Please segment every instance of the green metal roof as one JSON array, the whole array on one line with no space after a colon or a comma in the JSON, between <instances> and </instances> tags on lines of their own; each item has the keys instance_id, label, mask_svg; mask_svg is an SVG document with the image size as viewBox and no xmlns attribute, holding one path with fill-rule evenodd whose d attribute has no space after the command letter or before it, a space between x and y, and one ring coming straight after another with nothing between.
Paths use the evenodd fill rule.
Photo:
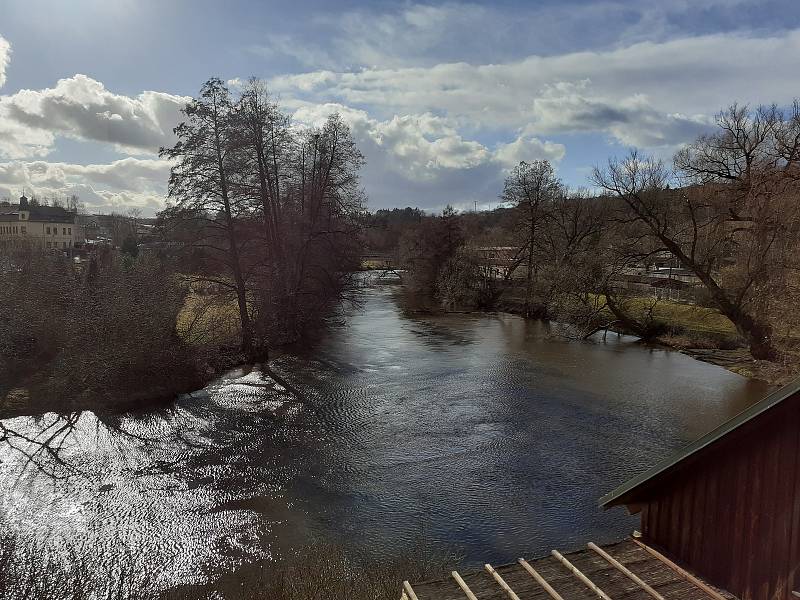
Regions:
<instances>
[{"instance_id":1,"label":"green metal roof","mask_svg":"<svg viewBox=\"0 0 800 600\"><path fill-rule=\"evenodd\" d=\"M601 507L608 508L626 503L627 497L647 482L666 473L688 458L698 453L741 426L757 417L800 391L800 377L787 385L775 391L715 429L684 448L672 456L662 461L652 468L628 481L604 496L598 501Z\"/></svg>"}]
</instances>

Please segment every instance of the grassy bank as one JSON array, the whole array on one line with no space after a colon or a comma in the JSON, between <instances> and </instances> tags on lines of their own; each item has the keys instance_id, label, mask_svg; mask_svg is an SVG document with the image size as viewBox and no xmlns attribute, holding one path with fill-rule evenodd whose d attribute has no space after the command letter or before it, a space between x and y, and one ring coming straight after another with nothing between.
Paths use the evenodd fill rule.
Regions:
<instances>
[{"instance_id":1,"label":"grassy bank","mask_svg":"<svg viewBox=\"0 0 800 600\"><path fill-rule=\"evenodd\" d=\"M240 325L236 300L233 295L211 293L196 285L192 285L177 316L176 323L176 329L179 336L190 345L194 347L225 346L235 345L238 341L240 330Z\"/></svg>"},{"instance_id":2,"label":"grassy bank","mask_svg":"<svg viewBox=\"0 0 800 600\"><path fill-rule=\"evenodd\" d=\"M729 319L713 308L667 300L658 300L655 304L652 297L633 297L625 300L624 308L632 318L641 322L650 319L662 324L668 333L664 335L666 344L672 335L676 342L684 341L704 347L738 347L742 345L735 327ZM504 295L501 303L503 310L521 315L524 311L524 299L521 294L512 292ZM610 323L616 321L613 313L606 306L598 316L598 321ZM576 312L575 307L570 306L567 299L564 304L556 307L556 314L562 309L567 313ZM598 306L605 304L605 298L601 295L590 295L590 299Z\"/></svg>"}]
</instances>

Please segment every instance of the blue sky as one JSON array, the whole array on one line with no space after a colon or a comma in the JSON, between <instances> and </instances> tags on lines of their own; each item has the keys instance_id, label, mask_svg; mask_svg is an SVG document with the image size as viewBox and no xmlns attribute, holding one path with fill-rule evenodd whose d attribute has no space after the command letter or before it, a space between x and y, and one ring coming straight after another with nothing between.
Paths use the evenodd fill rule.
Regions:
<instances>
[{"instance_id":1,"label":"blue sky","mask_svg":"<svg viewBox=\"0 0 800 600\"><path fill-rule=\"evenodd\" d=\"M412 205L436 211L448 203L463 207L496 205L506 171L519 160L550 159L567 184L585 186L590 168L635 146L668 159L677 148L713 126L713 115L731 102L787 104L800 93L796 82L800 58L800 8L795 0L637 0L462 3L334 2L245 2L108 0L0 0L0 196L16 196L23 187L41 194L78 193L90 209L105 211L139 207L148 215L161 208L169 166L154 155L159 145L169 144L181 104L211 75L235 82L253 75L264 78L299 124L313 124L337 110L347 119L368 161L362 177L371 208Z\"/></svg>"}]
</instances>

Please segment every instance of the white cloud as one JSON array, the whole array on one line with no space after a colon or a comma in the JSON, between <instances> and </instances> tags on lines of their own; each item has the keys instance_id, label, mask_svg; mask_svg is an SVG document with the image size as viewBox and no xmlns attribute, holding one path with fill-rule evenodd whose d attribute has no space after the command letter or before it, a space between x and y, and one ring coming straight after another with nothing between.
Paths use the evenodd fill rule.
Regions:
<instances>
[{"instance_id":1,"label":"white cloud","mask_svg":"<svg viewBox=\"0 0 800 600\"><path fill-rule=\"evenodd\" d=\"M302 29L304 36L288 33L270 34L260 43L249 48L252 52L274 62L289 56L303 70L351 71L366 68L392 69L407 67L431 67L437 64L457 62L500 64L529 54L556 55L571 50L592 48L605 49L646 40L662 41L672 37L694 35L707 30L708 15L713 12L715 23L722 21L727 31L746 31L754 26L750 18L730 18L741 5L752 4L752 0L642 0L632 3L628 0L597 0L592 2L524 3L513 8L485 3L460 2L369 4L351 10L319 11L309 16Z\"/></svg>"},{"instance_id":2,"label":"white cloud","mask_svg":"<svg viewBox=\"0 0 800 600\"><path fill-rule=\"evenodd\" d=\"M540 139L523 131L512 143L500 144L494 152L494 159L506 169L512 168L522 161L530 161L544 158L552 163L559 163L567 152L564 145Z\"/></svg>"},{"instance_id":3,"label":"white cloud","mask_svg":"<svg viewBox=\"0 0 800 600\"><path fill-rule=\"evenodd\" d=\"M371 133L376 144L387 151L400 165L412 175L430 177L439 169L468 169L479 165L490 158L490 153L480 142L464 140L443 118L428 114L396 116L387 121L375 123Z\"/></svg>"},{"instance_id":4,"label":"white cloud","mask_svg":"<svg viewBox=\"0 0 800 600\"><path fill-rule=\"evenodd\" d=\"M15 198L23 187L28 193L44 197L50 197L77 194L89 210L106 212L127 207L138 207L150 214L163 208L166 184L169 174L170 162L158 159L139 159L130 157L105 164L82 165L57 162L35 161L12 161L0 164L0 197Z\"/></svg>"},{"instance_id":5,"label":"white cloud","mask_svg":"<svg viewBox=\"0 0 800 600\"><path fill-rule=\"evenodd\" d=\"M644 42L605 52L578 52L556 56L531 56L520 61L496 64L445 63L427 67L369 69L342 73L324 71L273 78L271 87L285 98L299 98L311 102L337 102L354 106L371 107L376 117L433 113L445 115L453 124L492 130L516 129L528 125L532 134L590 131L609 133L620 142L665 145L686 142L709 116L733 101L787 103L798 93L792 77L775 75L795 72L800 51L800 29L771 37L748 37L720 34L672 40L660 43ZM561 100L569 102L564 115L556 115Z\"/></svg>"},{"instance_id":6,"label":"white cloud","mask_svg":"<svg viewBox=\"0 0 800 600\"><path fill-rule=\"evenodd\" d=\"M8 157L20 156L25 147L30 145L23 137L23 133L30 132L30 136L35 137L43 132L62 135L78 139L110 143L127 154L156 153L160 146L174 142L172 128L180 121L180 111L188 98L161 92L145 91L135 97L116 94L106 89L102 83L79 73L72 77L59 80L55 87L41 90L21 90L13 94L0 97L0 112L6 125L26 130L15 135L19 141L8 150L0 145L0 150ZM42 145L33 145L30 155L42 155Z\"/></svg>"},{"instance_id":7,"label":"white cloud","mask_svg":"<svg viewBox=\"0 0 800 600\"><path fill-rule=\"evenodd\" d=\"M422 62L424 54L436 46L441 40L443 30L467 24L475 19L477 6L449 4L436 7L425 5L407 5L398 11L379 13L372 10L361 9L332 15L318 15L308 24L325 32L323 44L315 44L313 39L301 39L285 34L271 34L264 43L250 47L250 51L267 59L272 59L287 55L304 68L319 69L350 70L362 67L399 67Z\"/></svg>"},{"instance_id":8,"label":"white cloud","mask_svg":"<svg viewBox=\"0 0 800 600\"><path fill-rule=\"evenodd\" d=\"M0 35L0 87L3 86L6 80L6 76L5 71L10 60L11 46L9 42Z\"/></svg>"},{"instance_id":9,"label":"white cloud","mask_svg":"<svg viewBox=\"0 0 800 600\"><path fill-rule=\"evenodd\" d=\"M0 96L0 158L17 159L46 156L50 152L55 141L55 136L53 132L42 129L30 128L15 121L8 116L8 111L3 105Z\"/></svg>"},{"instance_id":10,"label":"white cloud","mask_svg":"<svg viewBox=\"0 0 800 600\"><path fill-rule=\"evenodd\" d=\"M494 151L478 141L464 139L448 119L429 113L414 115L396 115L384 121L372 118L365 111L338 104L329 103L320 105L308 104L297 109L293 115L294 122L319 127L330 114L337 111L350 126L356 142L367 156L367 170L392 170L407 177L431 182L449 176L449 172L462 171L495 164L505 167L512 166L520 161L544 158L556 163L562 159L565 153L564 145L542 140L528 134L522 134L510 144L500 144Z\"/></svg>"},{"instance_id":11,"label":"white cloud","mask_svg":"<svg viewBox=\"0 0 800 600\"><path fill-rule=\"evenodd\" d=\"M655 109L651 100L644 93L616 100L594 93L589 80L571 83L563 82L545 86L540 96L533 101L531 122L526 129L544 133L564 133L602 131L609 133L618 141L628 146L653 147L678 144L693 139L713 124L713 118L707 115L687 115L662 113Z\"/></svg>"},{"instance_id":12,"label":"white cloud","mask_svg":"<svg viewBox=\"0 0 800 600\"><path fill-rule=\"evenodd\" d=\"M334 103L322 104L300 103L292 116L294 121L303 126L320 126L331 113L338 112L351 128L354 138L367 160L362 179L369 196L370 207L400 206L443 207L447 204L470 207L477 201L481 207L495 206L505 171L521 160L547 159L556 164L565 156L565 146L542 140L522 131L511 143L496 145L493 149L477 141L464 139L448 119L428 113L392 117L382 121L372 118L366 111Z\"/></svg>"},{"instance_id":13,"label":"white cloud","mask_svg":"<svg viewBox=\"0 0 800 600\"><path fill-rule=\"evenodd\" d=\"M309 48L307 44L302 44L303 51L297 52L298 45L289 40L281 40L279 48L283 53L293 55L306 65L315 67L326 66L330 68L343 65L351 68L361 66L397 67L428 63L433 50L439 49L448 33L471 29L489 16L489 10L474 4L446 3L438 6L419 4L406 5L398 11L378 14L368 10L351 11L338 16L318 19L321 25L336 30L332 43L334 51L323 54L319 49Z\"/></svg>"}]
</instances>

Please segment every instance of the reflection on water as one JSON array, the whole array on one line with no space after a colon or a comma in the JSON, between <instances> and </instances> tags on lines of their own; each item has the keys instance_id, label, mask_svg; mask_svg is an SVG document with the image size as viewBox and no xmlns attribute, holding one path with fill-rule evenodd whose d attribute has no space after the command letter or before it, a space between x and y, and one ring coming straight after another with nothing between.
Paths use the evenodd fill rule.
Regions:
<instances>
[{"instance_id":1,"label":"reflection on water","mask_svg":"<svg viewBox=\"0 0 800 600\"><path fill-rule=\"evenodd\" d=\"M303 395L300 399L257 370L237 372L163 410L103 420L88 412L74 415L62 436L49 439L65 421L52 416L4 420L10 435L0 451L0 509L9 529L29 538L73 546L101 566L132 549L160 585L202 580L205 575L298 544L309 535L330 536L386 554L420 536L458 544L470 562L500 562L594 540L602 543L629 533L636 521L619 510L601 512L595 503L603 493L744 408L766 391L764 386L674 352L647 348L624 336L582 343L551 338L545 326L507 315L464 315L406 318L399 311L389 289L366 290L365 305L306 356L283 356L271 366ZM34 440L61 447L57 455L41 448Z\"/></svg>"}]
</instances>

